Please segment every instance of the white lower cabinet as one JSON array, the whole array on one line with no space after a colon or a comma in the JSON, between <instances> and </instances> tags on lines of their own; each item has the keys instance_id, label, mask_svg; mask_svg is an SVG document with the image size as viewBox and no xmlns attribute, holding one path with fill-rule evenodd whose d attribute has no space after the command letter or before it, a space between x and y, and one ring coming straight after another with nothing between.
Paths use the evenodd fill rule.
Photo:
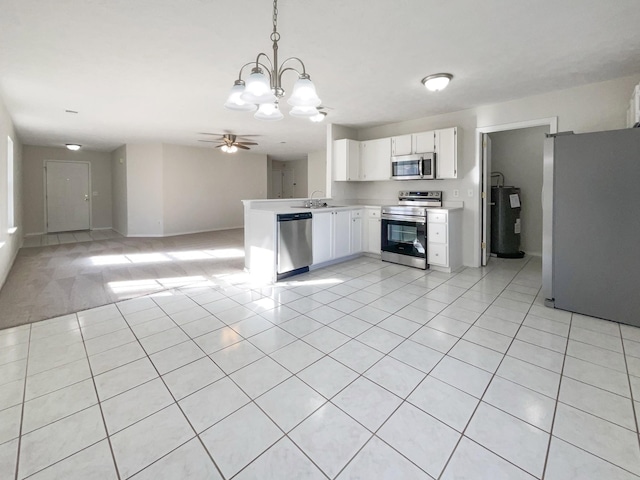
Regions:
<instances>
[{"instance_id":1,"label":"white lower cabinet","mask_svg":"<svg viewBox=\"0 0 640 480\"><path fill-rule=\"evenodd\" d=\"M458 210L449 210L429 211L427 221L427 261L431 269L452 272L458 270L462 265L462 209Z\"/></svg>"},{"instance_id":2,"label":"white lower cabinet","mask_svg":"<svg viewBox=\"0 0 640 480\"><path fill-rule=\"evenodd\" d=\"M333 211L313 212L312 231L312 240L313 264L318 264L339 258L347 256L351 254L351 213L348 209L339 211Z\"/></svg>"},{"instance_id":3,"label":"white lower cabinet","mask_svg":"<svg viewBox=\"0 0 640 480\"><path fill-rule=\"evenodd\" d=\"M332 229L333 217L332 212L328 211L324 212L314 212L312 220L312 242L313 264L323 263L332 259L332 248L333 238Z\"/></svg>"},{"instance_id":4,"label":"white lower cabinet","mask_svg":"<svg viewBox=\"0 0 640 480\"><path fill-rule=\"evenodd\" d=\"M351 211L351 249L350 253L353 254L361 253L364 250L363 245L363 225L364 211L361 209Z\"/></svg>"},{"instance_id":5,"label":"white lower cabinet","mask_svg":"<svg viewBox=\"0 0 640 480\"><path fill-rule=\"evenodd\" d=\"M373 208L367 208L366 225L366 242L364 246L364 251L380 255L381 251L381 212L380 208L375 209Z\"/></svg>"}]
</instances>

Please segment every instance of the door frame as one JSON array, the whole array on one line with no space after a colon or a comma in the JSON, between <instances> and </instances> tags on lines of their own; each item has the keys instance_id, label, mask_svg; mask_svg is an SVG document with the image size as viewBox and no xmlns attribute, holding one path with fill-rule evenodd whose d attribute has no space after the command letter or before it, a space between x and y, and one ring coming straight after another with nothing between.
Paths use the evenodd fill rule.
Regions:
<instances>
[{"instance_id":1,"label":"door frame","mask_svg":"<svg viewBox=\"0 0 640 480\"><path fill-rule=\"evenodd\" d=\"M43 190L44 194L43 197L44 207L43 211L44 215L43 223L44 227L43 230L45 234L48 233L48 203L47 180L47 163L71 163L86 164L88 167L89 213L89 230L93 230L92 219L92 180L91 163L88 161L64 160L45 160L43 162Z\"/></svg>"},{"instance_id":2,"label":"door frame","mask_svg":"<svg viewBox=\"0 0 640 480\"><path fill-rule=\"evenodd\" d=\"M486 134L542 126L549 126L549 134L556 134L558 130L558 116L517 122L479 127L476 127L476 164L479 168L478 175L479 195L479 212L475 238L480 238L478 253L479 251L478 266L486 266L482 264L483 257L482 246L490 232L486 232L485 225L485 213L488 209L487 206L490 200L490 188L486 188L490 183L490 173L485 170L485 161L483 153L483 135Z\"/></svg>"}]
</instances>

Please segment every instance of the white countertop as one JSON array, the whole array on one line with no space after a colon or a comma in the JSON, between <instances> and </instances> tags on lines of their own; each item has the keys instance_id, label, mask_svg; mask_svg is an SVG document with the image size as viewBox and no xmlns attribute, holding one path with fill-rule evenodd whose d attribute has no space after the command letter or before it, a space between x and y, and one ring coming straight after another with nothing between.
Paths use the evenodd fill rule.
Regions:
<instances>
[{"instance_id":1,"label":"white countertop","mask_svg":"<svg viewBox=\"0 0 640 480\"><path fill-rule=\"evenodd\" d=\"M314 213L325 211L348 210L367 208L380 209L382 205L343 204L338 201L334 201L331 199L320 199L320 201L328 203L329 207L308 208L303 206L306 199L275 199L271 200L243 200L245 208L267 212L275 214L298 213L307 211ZM428 207L428 210L433 212L458 210L464 207L453 205L455 206L432 207Z\"/></svg>"}]
</instances>

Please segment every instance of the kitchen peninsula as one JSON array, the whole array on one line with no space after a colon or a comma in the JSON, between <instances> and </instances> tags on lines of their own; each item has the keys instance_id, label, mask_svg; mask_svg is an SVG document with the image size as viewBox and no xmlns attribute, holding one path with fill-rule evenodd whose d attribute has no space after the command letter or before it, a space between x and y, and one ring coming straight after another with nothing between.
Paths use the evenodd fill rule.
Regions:
<instances>
[{"instance_id":1,"label":"kitchen peninsula","mask_svg":"<svg viewBox=\"0 0 640 480\"><path fill-rule=\"evenodd\" d=\"M245 270L261 281L276 282L278 278L278 215L312 213L310 244L312 252L312 262L308 265L311 270L350 259L364 254L380 256L381 241L381 207L377 205L340 205L330 200L321 200L330 203L326 206L314 208L305 207L305 199L243 200L244 210L245 244ZM428 259L431 269L448 272L455 271L462 267L462 205L429 209L429 224L435 221L434 235L429 236Z\"/></svg>"}]
</instances>

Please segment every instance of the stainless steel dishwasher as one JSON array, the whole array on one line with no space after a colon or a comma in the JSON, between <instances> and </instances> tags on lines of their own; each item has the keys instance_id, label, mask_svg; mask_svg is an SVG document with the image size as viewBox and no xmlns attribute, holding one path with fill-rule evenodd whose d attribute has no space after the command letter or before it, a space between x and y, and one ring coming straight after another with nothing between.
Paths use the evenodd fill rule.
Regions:
<instances>
[{"instance_id":1,"label":"stainless steel dishwasher","mask_svg":"<svg viewBox=\"0 0 640 480\"><path fill-rule=\"evenodd\" d=\"M277 251L277 280L308 271L313 261L312 244L312 216L311 212L302 212L304 213L281 214L277 215L278 234Z\"/></svg>"}]
</instances>

